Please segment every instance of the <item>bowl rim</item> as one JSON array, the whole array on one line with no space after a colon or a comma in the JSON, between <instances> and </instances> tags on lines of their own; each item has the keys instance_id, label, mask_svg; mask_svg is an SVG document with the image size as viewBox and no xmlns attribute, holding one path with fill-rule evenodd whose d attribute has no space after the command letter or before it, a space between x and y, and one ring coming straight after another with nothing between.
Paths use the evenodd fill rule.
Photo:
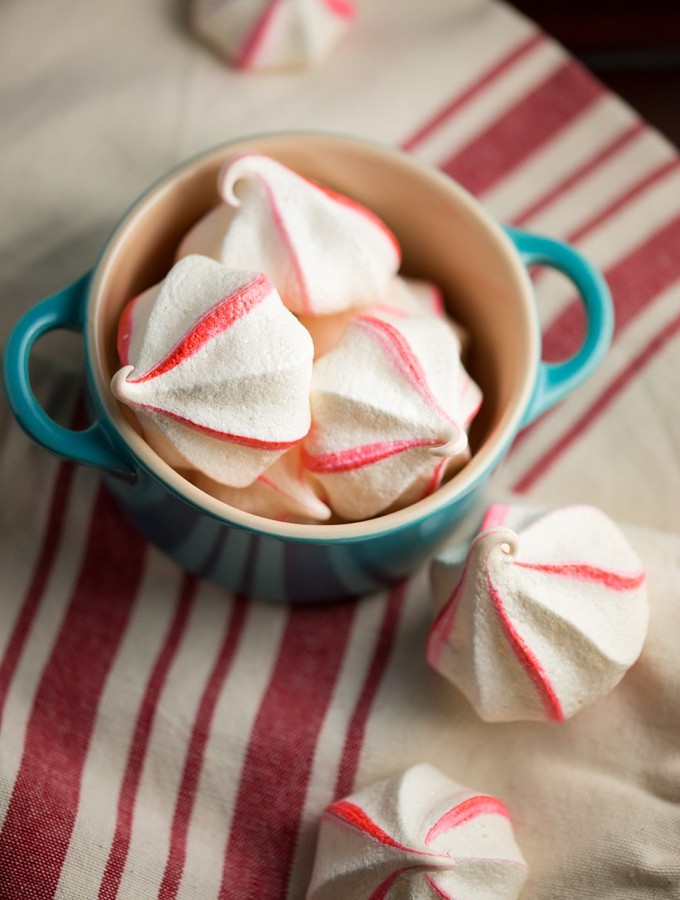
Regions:
<instances>
[{"instance_id":1,"label":"bowl rim","mask_svg":"<svg viewBox=\"0 0 680 900\"><path fill-rule=\"evenodd\" d=\"M418 524L462 500L493 470L504 454L518 430L535 388L541 351L541 336L530 277L518 251L502 227L470 192L448 176L400 149L377 141L340 133L309 130L280 130L260 132L226 141L188 157L161 175L140 195L120 218L104 244L94 267L86 298L84 338L88 373L100 410L137 467L189 504L219 520L257 534L291 541L331 543L374 538ZM460 206L483 227L489 238L504 257L515 277L521 298L531 312L528 320L533 324L527 336L529 346L521 388L502 412L494 440L486 441L458 473L430 495L401 509L356 522L320 523L293 523L271 519L238 509L203 491L185 478L155 453L128 420L109 388L93 310L94 300L115 261L117 249L124 236L146 211L149 204L158 201L181 179L190 177L191 171L228 157L231 148L263 141L273 140L292 144L301 141L327 142L335 148L372 153L417 171L418 175L440 190L452 195Z\"/></svg>"}]
</instances>

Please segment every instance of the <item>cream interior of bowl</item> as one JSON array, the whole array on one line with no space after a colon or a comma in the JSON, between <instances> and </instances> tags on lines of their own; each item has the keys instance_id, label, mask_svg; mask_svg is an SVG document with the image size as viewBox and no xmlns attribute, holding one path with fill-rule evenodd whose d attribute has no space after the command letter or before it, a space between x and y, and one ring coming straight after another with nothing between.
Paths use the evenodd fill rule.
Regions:
<instances>
[{"instance_id":1,"label":"cream interior of bowl","mask_svg":"<svg viewBox=\"0 0 680 900\"><path fill-rule=\"evenodd\" d=\"M540 351L536 317L528 275L504 233L467 193L446 177L396 151L348 138L309 134L265 135L229 144L186 163L157 183L126 215L107 243L94 275L87 312L87 343L97 389L110 419L136 455L174 490L219 516L248 527L288 537L353 537L397 526L447 502L478 477L516 429L531 394ZM368 206L388 224L402 244L404 274L429 278L443 289L451 315L467 328L471 337L468 369L483 390L484 401L469 436L474 457L460 473L431 496L406 509L363 522L331 525L299 525L275 522L241 512L205 494L164 463L143 441L132 415L114 400L108 384L119 366L115 346L118 317L127 300L164 277L171 266L177 245L188 228L219 201L216 189L217 173L226 159L245 150L269 154L296 171L344 193Z\"/></svg>"}]
</instances>

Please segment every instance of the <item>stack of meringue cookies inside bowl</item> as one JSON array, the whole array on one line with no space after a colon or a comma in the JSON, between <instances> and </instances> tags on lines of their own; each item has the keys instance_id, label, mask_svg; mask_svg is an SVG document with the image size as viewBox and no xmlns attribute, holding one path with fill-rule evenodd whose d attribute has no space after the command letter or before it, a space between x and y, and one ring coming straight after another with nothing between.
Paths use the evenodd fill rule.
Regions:
<instances>
[{"instance_id":1,"label":"stack of meringue cookies inside bowl","mask_svg":"<svg viewBox=\"0 0 680 900\"><path fill-rule=\"evenodd\" d=\"M438 285L400 275L401 252L396 238L370 210L260 154L250 153L228 159L217 178L221 202L187 233L164 280L130 300L120 316L117 344L120 366L112 381L113 394L135 414L147 442L170 465L204 491L233 506L261 516L300 523L359 521L410 505L434 491L468 462L468 429L482 402L481 392L464 367L467 336L446 314ZM583 505L544 513L496 504L489 509L469 549L444 551L431 567L435 614L426 649L428 662L463 692L482 719L495 722L528 719L560 722L613 689L641 653L649 615L643 566L617 526L600 511ZM330 805L322 816L310 899L404 896L517 897L528 873L503 801L460 786L424 763Z\"/></svg>"},{"instance_id":2,"label":"stack of meringue cookies inside bowl","mask_svg":"<svg viewBox=\"0 0 680 900\"><path fill-rule=\"evenodd\" d=\"M147 440L160 456L210 494L250 513L294 522L357 521L408 505L433 490L468 459L466 431L481 402L481 393L461 364L461 337L445 317L437 286L399 277L400 249L395 237L371 212L353 201L308 181L269 157L249 153L227 162L218 179L223 202L187 233L178 250L176 263L163 282L133 299L122 314L117 349L123 367L113 379L113 393L136 413Z\"/></svg>"}]
</instances>

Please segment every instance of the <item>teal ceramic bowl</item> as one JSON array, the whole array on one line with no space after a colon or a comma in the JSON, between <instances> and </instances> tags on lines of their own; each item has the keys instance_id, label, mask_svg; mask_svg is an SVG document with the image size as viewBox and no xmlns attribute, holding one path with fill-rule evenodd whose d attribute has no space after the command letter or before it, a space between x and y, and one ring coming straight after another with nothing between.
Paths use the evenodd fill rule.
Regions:
<instances>
[{"instance_id":1,"label":"teal ceramic bowl","mask_svg":"<svg viewBox=\"0 0 680 900\"><path fill-rule=\"evenodd\" d=\"M393 149L346 137L311 133L260 135L221 146L187 162L163 177L129 210L111 235L93 271L30 309L16 325L5 348L4 381L10 407L18 422L37 443L68 459L98 468L136 529L186 569L221 584L230 591L278 602L321 602L368 594L408 575L421 565L464 513L505 454L517 432L579 385L603 358L613 333L611 299L602 277L575 250L554 240L499 226L465 190L444 175ZM442 287L451 313L471 334L470 372L484 391L484 402L470 434L473 457L463 470L429 497L402 510L357 523L308 525L278 522L242 512L201 491L160 459L144 440L132 416L114 398L108 386L117 367L114 332L125 301L165 276L182 235L218 201L215 178L225 159L250 150L268 154L301 173L356 198L383 218L398 237L404 250L404 274L429 278ZM30 387L28 368L33 342L47 331L64 328L83 333L91 424L84 432L71 431L55 423L39 405ZM572 280L585 306L587 329L581 348L570 358L555 365L542 361L539 319L527 267L535 262L554 267Z\"/></svg>"}]
</instances>

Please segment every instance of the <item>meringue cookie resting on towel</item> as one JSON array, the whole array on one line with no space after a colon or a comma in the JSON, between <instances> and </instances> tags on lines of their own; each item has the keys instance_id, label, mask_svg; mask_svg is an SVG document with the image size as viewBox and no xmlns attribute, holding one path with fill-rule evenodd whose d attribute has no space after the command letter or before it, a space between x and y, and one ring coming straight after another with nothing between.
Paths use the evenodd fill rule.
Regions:
<instances>
[{"instance_id":1,"label":"meringue cookie resting on towel","mask_svg":"<svg viewBox=\"0 0 680 900\"><path fill-rule=\"evenodd\" d=\"M202 39L235 67L251 69L268 69L300 67L319 62L347 31L355 17L355 6L352 0L254 0L230 0L223 2L212 0L192 0L191 17L193 29Z\"/></svg>"},{"instance_id":2,"label":"meringue cookie resting on towel","mask_svg":"<svg viewBox=\"0 0 680 900\"><path fill-rule=\"evenodd\" d=\"M438 487L447 467L462 465L469 457L466 430L481 401L481 392L461 365L459 338L444 320L430 316L385 316L357 316L351 319L338 345L314 364L311 393L313 424L303 446L303 464L321 483L336 514L351 521L368 518L391 508L400 499L402 506L420 499Z\"/></svg>"},{"instance_id":3,"label":"meringue cookie resting on towel","mask_svg":"<svg viewBox=\"0 0 680 900\"><path fill-rule=\"evenodd\" d=\"M206 257L190 256L175 265L164 280L129 303L120 318L118 348L122 367L112 379L112 390L118 399L132 408L154 449L172 465L196 468L215 480L236 487L248 486L274 461L303 438L310 426L309 393L313 351L310 335L281 302L269 278L259 273L231 270Z\"/></svg>"},{"instance_id":4,"label":"meringue cookie resting on towel","mask_svg":"<svg viewBox=\"0 0 680 900\"><path fill-rule=\"evenodd\" d=\"M501 899L518 897L527 875L527 866L514 838L507 807L495 797L476 793L458 784L429 764L419 764L398 775L370 786L327 807L321 819L315 862L306 900L370 900L374 898L409 898L413 900L433 900L440 897Z\"/></svg>"},{"instance_id":5,"label":"meringue cookie resting on towel","mask_svg":"<svg viewBox=\"0 0 680 900\"><path fill-rule=\"evenodd\" d=\"M327 314L382 301L400 264L401 252L395 237L376 215L357 202L308 180L269 157L258 154L245 154L229 160L219 174L218 189L225 202L211 211L190 230L180 245L177 257L197 253L212 257L231 267L264 272L271 278L285 305L298 314Z\"/></svg>"},{"instance_id":6,"label":"meringue cookie resting on towel","mask_svg":"<svg viewBox=\"0 0 680 900\"><path fill-rule=\"evenodd\" d=\"M196 486L220 500L247 512L280 521L307 523L326 521L331 516L331 511L321 498L302 468L300 458L300 444L283 455L267 469L250 485L244 488L234 488L220 484L200 474L193 479Z\"/></svg>"},{"instance_id":7,"label":"meringue cookie resting on towel","mask_svg":"<svg viewBox=\"0 0 680 900\"><path fill-rule=\"evenodd\" d=\"M590 506L570 506L537 516L519 508L495 505L488 510L480 532L473 542L464 563L445 552L432 564L433 599L440 610L428 637L427 657L432 666L460 688L484 720L505 721L525 719L562 721L613 689L640 654L646 634L648 618L647 590L642 564L618 527L602 512Z\"/></svg>"}]
</instances>

